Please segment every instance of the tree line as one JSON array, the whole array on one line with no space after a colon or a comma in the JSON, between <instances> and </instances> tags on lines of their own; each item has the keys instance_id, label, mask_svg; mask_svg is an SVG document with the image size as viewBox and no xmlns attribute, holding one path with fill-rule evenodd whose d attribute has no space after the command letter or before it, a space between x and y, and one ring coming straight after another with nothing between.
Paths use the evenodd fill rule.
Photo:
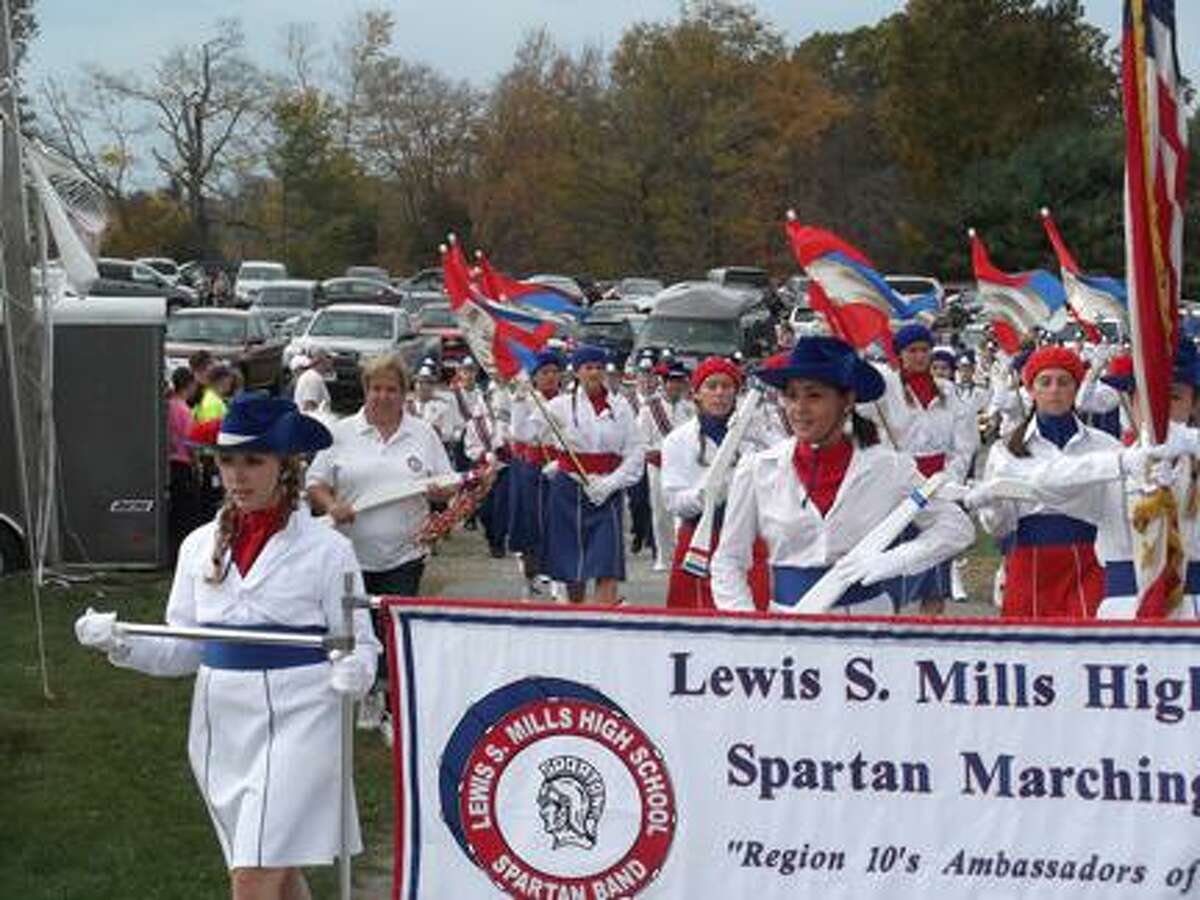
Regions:
<instances>
[{"instance_id":1,"label":"tree line","mask_svg":"<svg viewBox=\"0 0 1200 900\"><path fill-rule=\"evenodd\" d=\"M103 250L113 254L165 253L180 258L281 258L299 275L326 276L354 263L377 263L400 273L433 263L435 246L451 228L511 271L549 270L606 277L640 273L687 278L720 263L762 265L781 277L794 270L779 224L787 207L861 245L882 269L970 277L965 227L978 227L1002 268L1054 267L1036 212L1049 205L1080 262L1092 271L1123 272L1122 187L1123 142L1118 61L1104 33L1084 20L1081 0L909 0L900 11L866 28L813 35L794 45L754 7L721 0L687 0L673 21L635 23L610 52L565 50L543 29L528 33L508 69L485 89L457 80L394 51L395 15L383 9L357 12L327 41L302 23L285 26L282 71L267 71L249 58L239 23L220 21L209 35L168 52L145 71L128 75L93 67L41 86L35 104L40 135L72 159L108 196L113 218ZM1190 180L1188 258L1200 248L1200 178ZM1196 265L1186 269L1190 294L1200 295ZM1200 126L1193 115L1189 130L1193 146Z\"/></svg>"}]
</instances>

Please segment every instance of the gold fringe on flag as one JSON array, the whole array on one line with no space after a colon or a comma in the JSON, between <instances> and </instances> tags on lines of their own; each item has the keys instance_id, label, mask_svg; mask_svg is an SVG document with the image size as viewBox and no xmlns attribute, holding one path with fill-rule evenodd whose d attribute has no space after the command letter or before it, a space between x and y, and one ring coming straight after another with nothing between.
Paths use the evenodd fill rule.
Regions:
<instances>
[{"instance_id":1,"label":"gold fringe on flag","mask_svg":"<svg viewBox=\"0 0 1200 900\"><path fill-rule=\"evenodd\" d=\"M1134 505L1131 515L1131 522L1133 529L1145 539L1150 528L1156 521L1165 519L1166 549L1164 571L1176 572L1176 577L1167 598L1167 615L1173 613L1182 601L1184 589L1183 578L1179 575L1183 571L1184 555L1181 535L1178 525L1178 505L1172 491L1167 488L1160 488L1146 495ZM1162 548L1157 539L1143 544L1139 561L1142 572L1151 569Z\"/></svg>"}]
</instances>

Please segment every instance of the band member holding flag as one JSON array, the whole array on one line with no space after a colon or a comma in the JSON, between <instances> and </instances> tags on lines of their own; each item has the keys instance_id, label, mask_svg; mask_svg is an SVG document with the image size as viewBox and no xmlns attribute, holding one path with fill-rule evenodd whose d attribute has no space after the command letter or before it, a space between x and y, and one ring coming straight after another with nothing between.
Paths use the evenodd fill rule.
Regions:
<instances>
[{"instance_id":1,"label":"band member holding flag","mask_svg":"<svg viewBox=\"0 0 1200 900\"><path fill-rule=\"evenodd\" d=\"M125 634L113 613L88 612L75 623L80 643L106 652L114 665L160 676L196 675L189 738L189 757L229 870L233 900L310 897L300 866L330 865L339 848L340 694L363 695L373 682L379 648L365 610L354 613L355 650L332 663L319 648L195 641ZM301 500L302 455L329 447L332 436L320 421L300 413L292 402L254 391L235 398L222 422L215 450L225 497L217 518L192 532L183 544L166 611L166 623L176 627L208 626L277 632L326 633L343 621L343 576L353 574L361 592L357 562L349 540L311 517ZM362 851L356 813L352 812L352 849Z\"/></svg>"},{"instance_id":2,"label":"band member holding flag","mask_svg":"<svg viewBox=\"0 0 1200 900\"><path fill-rule=\"evenodd\" d=\"M543 555L547 484L542 469L552 460L553 433L543 413L545 405L559 395L561 374L566 362L558 350L546 349L537 353L531 368L531 384L517 382L510 405L511 432L508 508L508 544L510 551L521 554L527 596L539 594L538 578L545 575ZM530 395L531 390L538 392L543 403L539 404Z\"/></svg>"},{"instance_id":3,"label":"band member holding flag","mask_svg":"<svg viewBox=\"0 0 1200 900\"><path fill-rule=\"evenodd\" d=\"M714 606L709 578L698 577L684 570L682 563L704 508L703 488L707 472L720 446L725 440L744 377L742 370L735 363L720 357L708 357L697 367L690 380L698 415L671 432L662 442L662 491L667 510L682 521L677 536L667 598L667 608L710 609ZM750 589L756 608L764 611L769 600L770 588L764 543L755 541L754 562L749 575ZM768 448L760 429L751 429L743 437L740 452L746 455ZM720 525L719 521L714 525L711 552L720 542Z\"/></svg>"},{"instance_id":4,"label":"band member holding flag","mask_svg":"<svg viewBox=\"0 0 1200 900\"><path fill-rule=\"evenodd\" d=\"M663 571L675 554L675 533L673 515L666 504L662 483L662 447L666 437L678 427L695 416L696 410L693 402L686 397L688 382L688 372L681 362L672 361L662 365L663 390L647 398L642 405L637 419L646 447L646 468L655 550L654 571Z\"/></svg>"},{"instance_id":5,"label":"band member holding flag","mask_svg":"<svg viewBox=\"0 0 1200 900\"><path fill-rule=\"evenodd\" d=\"M625 557L622 530L622 490L638 482L644 465L644 448L632 409L625 398L609 393L604 384L606 353L601 348L585 345L578 347L570 358L578 381L569 394L558 395L547 408L563 440L553 447L553 463L548 468L547 514L544 540L546 571L553 578L566 583L570 602L583 602L588 579L596 579L595 600L602 605L617 604L617 581L625 578Z\"/></svg>"},{"instance_id":6,"label":"band member holding flag","mask_svg":"<svg viewBox=\"0 0 1200 900\"><path fill-rule=\"evenodd\" d=\"M878 555L848 554L872 528L905 501L922 478L910 456L879 445L876 427L855 411L855 404L876 401L884 392L883 376L843 341L829 336L798 339L784 365L758 371L758 378L783 390L787 415L795 436L741 461L731 485L722 536L712 564L712 593L718 608L748 611L755 609L747 579L752 564L754 538L760 534L766 544L773 579L773 608L793 608L831 566L840 565L852 586L840 599L834 611L850 614L892 614L898 598L886 583L915 574L966 550L975 536L969 518L954 505L931 498L914 519L919 535Z\"/></svg>"},{"instance_id":7,"label":"band member holding flag","mask_svg":"<svg viewBox=\"0 0 1200 900\"><path fill-rule=\"evenodd\" d=\"M945 470L954 482L965 483L979 443L977 420L969 406L960 400L950 381L936 376L931 372L933 335L926 326L913 323L899 328L892 339L899 362L899 371L880 370L886 387L879 402L863 408L866 415L877 414L886 436L895 442L895 448L912 456L919 472L926 478ZM947 597L952 596L951 569L948 563L901 581L902 604L919 601L923 613L940 612ZM954 362L952 353L942 357L946 372L952 373Z\"/></svg>"},{"instance_id":8,"label":"band member holding flag","mask_svg":"<svg viewBox=\"0 0 1200 900\"><path fill-rule=\"evenodd\" d=\"M1003 615L1013 617L1092 619L1104 595L1104 570L1096 556L1097 525L1114 502L1103 490L1064 491L1037 502L1000 500L980 509L980 520L985 529L1011 547L1005 556ZM1024 365L1022 379L1032 398L1032 410L1006 441L992 446L985 470L985 481L1002 478L1035 484L1063 460L1071 457L1119 452L1121 444L1106 433L1083 425L1075 414L1074 401L1085 370L1079 355L1065 348L1047 346L1034 351ZM1122 465L1131 470L1139 461L1128 457Z\"/></svg>"}]
</instances>

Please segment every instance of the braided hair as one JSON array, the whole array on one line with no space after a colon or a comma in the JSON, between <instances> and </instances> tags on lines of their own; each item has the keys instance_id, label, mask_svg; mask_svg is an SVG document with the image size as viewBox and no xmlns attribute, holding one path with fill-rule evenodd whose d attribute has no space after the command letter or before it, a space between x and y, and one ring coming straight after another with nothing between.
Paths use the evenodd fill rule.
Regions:
<instances>
[{"instance_id":1,"label":"braided hair","mask_svg":"<svg viewBox=\"0 0 1200 900\"><path fill-rule=\"evenodd\" d=\"M233 558L229 552L237 535L238 517L236 504L227 495L218 513L216 531L210 563L210 570L204 580L210 584L220 584L226 579ZM294 455L281 457L281 466L277 488L283 495L283 506L289 515L299 507L303 480L301 457Z\"/></svg>"}]
</instances>

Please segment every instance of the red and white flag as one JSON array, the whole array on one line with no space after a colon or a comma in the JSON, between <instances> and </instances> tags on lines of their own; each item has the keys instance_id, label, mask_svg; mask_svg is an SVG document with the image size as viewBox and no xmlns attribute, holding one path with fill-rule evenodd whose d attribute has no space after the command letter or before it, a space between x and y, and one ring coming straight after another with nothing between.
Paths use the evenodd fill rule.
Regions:
<instances>
[{"instance_id":1,"label":"red and white flag","mask_svg":"<svg viewBox=\"0 0 1200 900\"><path fill-rule=\"evenodd\" d=\"M1176 45L1174 0L1125 0L1122 48L1122 83L1126 133L1125 224L1129 308L1136 386L1143 415L1143 439L1161 443L1167 436L1172 371L1179 333L1179 303L1183 256L1184 207L1187 161L1185 113L1180 95L1180 77ZM1139 592L1139 618L1161 618L1169 615L1181 598L1183 560L1179 542L1177 510L1168 490L1161 489L1145 494L1132 511Z\"/></svg>"}]
</instances>

